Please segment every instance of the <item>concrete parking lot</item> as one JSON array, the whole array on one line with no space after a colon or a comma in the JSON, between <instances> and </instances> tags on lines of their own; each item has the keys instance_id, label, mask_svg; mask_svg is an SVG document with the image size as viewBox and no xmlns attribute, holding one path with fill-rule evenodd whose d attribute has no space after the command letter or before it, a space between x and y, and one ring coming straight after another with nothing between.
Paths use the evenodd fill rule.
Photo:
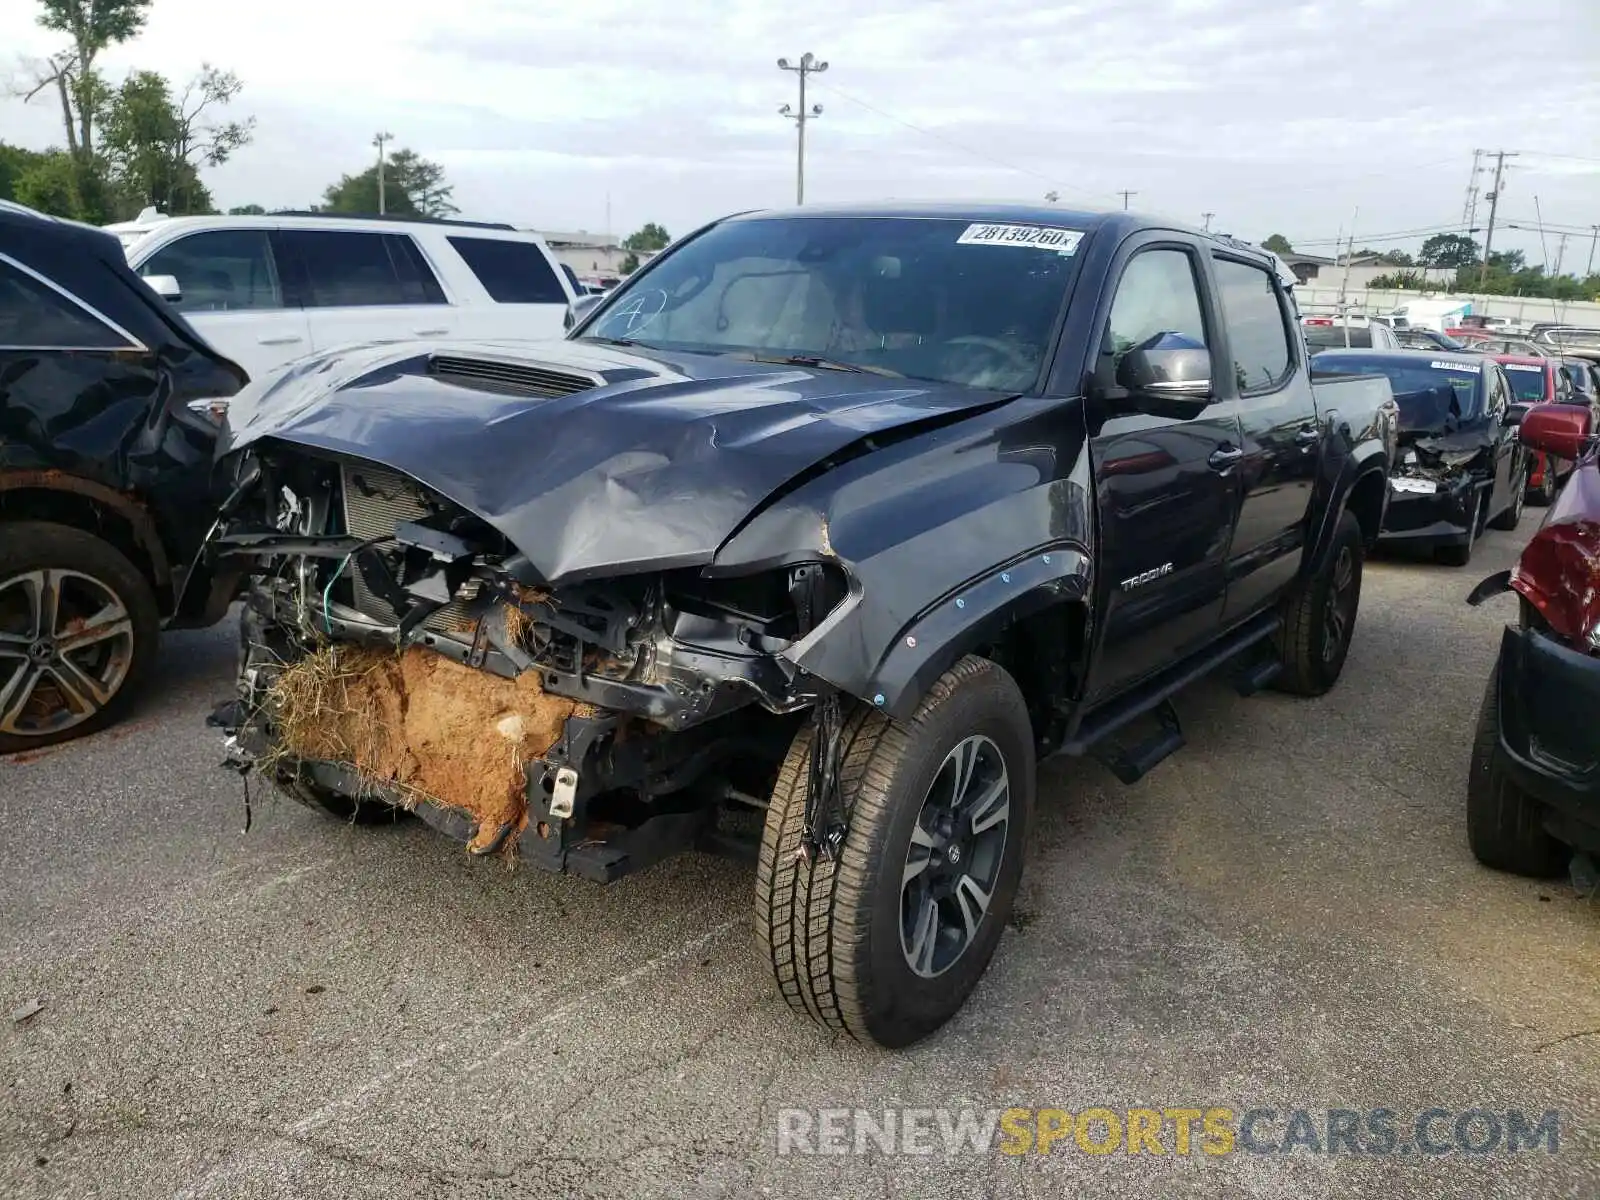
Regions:
<instances>
[{"instance_id":1,"label":"concrete parking lot","mask_svg":"<svg viewBox=\"0 0 1600 1200\"><path fill-rule=\"evenodd\" d=\"M958 1019L932 1040L896 1055L833 1039L790 1015L757 955L749 925L754 870L702 857L680 859L609 888L469 859L420 824L354 829L259 792L247 833L241 781L217 769L221 746L202 718L230 686L232 628L167 637L159 686L125 727L0 770L0 1196L143 1197L978 1196L1593 1197L1600 1177L1600 900L1479 869L1465 847L1462 801L1470 734L1509 600L1472 611L1461 600L1474 581L1509 564L1538 515L1531 510L1520 535L1490 534L1466 571L1408 562L1369 563L1355 644L1340 687L1322 701L1240 696L1215 683L1181 698L1190 747L1130 789L1092 762L1060 761L1047 768L1019 913L983 986ZM1371 1156L1083 1154L1068 1138L1049 1155L778 1156L779 1110L848 1107L1142 1107L1562 1111L1559 1152ZM19 1024L5 1015L34 999L44 1008Z\"/></svg>"}]
</instances>

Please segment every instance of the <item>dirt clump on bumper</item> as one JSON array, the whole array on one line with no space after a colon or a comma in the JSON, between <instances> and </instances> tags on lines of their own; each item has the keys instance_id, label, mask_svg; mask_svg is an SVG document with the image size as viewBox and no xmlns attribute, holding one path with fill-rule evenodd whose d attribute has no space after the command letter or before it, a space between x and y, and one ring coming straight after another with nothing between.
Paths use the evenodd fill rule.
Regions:
<instances>
[{"instance_id":1,"label":"dirt clump on bumper","mask_svg":"<svg viewBox=\"0 0 1600 1200\"><path fill-rule=\"evenodd\" d=\"M560 738L568 716L584 715L589 706L544 692L537 672L524 672L513 680L459 664L420 646L402 652L337 643L319 649L282 670L272 684L268 697L279 733L279 751L296 758L337 762L352 768L363 778L415 797L430 799L468 814L476 824L473 850L493 843L509 823L514 838L527 823L524 763L542 757Z\"/></svg>"}]
</instances>

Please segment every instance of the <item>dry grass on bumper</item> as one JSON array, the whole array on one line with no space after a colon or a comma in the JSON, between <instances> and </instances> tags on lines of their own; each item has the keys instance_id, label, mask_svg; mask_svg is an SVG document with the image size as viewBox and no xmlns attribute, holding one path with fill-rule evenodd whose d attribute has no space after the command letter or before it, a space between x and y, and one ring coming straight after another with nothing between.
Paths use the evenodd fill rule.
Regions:
<instances>
[{"instance_id":1,"label":"dry grass on bumper","mask_svg":"<svg viewBox=\"0 0 1600 1200\"><path fill-rule=\"evenodd\" d=\"M474 844L487 844L505 823L514 823L519 831L526 822L523 763L543 756L560 737L565 719L580 707L576 702L544 693L536 672L526 672L513 681L457 663L415 645L401 653L359 646L326 645L284 670L273 685L268 701L277 721L281 751L296 757L339 762L354 768L363 778L435 800L469 814L478 824Z\"/></svg>"}]
</instances>

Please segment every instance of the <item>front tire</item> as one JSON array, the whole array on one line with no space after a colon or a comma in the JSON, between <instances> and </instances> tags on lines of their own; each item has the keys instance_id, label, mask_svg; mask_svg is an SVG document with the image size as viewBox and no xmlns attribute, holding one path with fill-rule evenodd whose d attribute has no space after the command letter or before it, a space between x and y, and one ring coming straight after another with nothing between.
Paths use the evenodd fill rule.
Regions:
<instances>
[{"instance_id":1,"label":"front tire","mask_svg":"<svg viewBox=\"0 0 1600 1200\"><path fill-rule=\"evenodd\" d=\"M849 830L835 860L800 857L814 728L808 724L796 737L782 767L768 811L758 866L756 909L758 933L786 1002L821 1025L893 1049L933 1034L961 1008L994 956L1019 884L1035 786L1033 736L1025 701L1011 676L991 661L968 656L936 681L913 716L903 724L865 706L850 711L842 730L841 796Z\"/></svg>"},{"instance_id":2,"label":"front tire","mask_svg":"<svg viewBox=\"0 0 1600 1200\"><path fill-rule=\"evenodd\" d=\"M1531 467L1524 467L1512 484L1512 500L1508 508L1491 522L1491 528L1502 531L1514 531L1520 523L1526 503L1527 481L1531 473Z\"/></svg>"},{"instance_id":3,"label":"front tire","mask_svg":"<svg viewBox=\"0 0 1600 1200\"><path fill-rule=\"evenodd\" d=\"M1469 844L1476 859L1485 866L1525 876L1547 878L1560 874L1570 856L1567 848L1544 829L1542 806L1505 776L1500 745L1499 692L1501 664L1497 661L1488 681L1475 736L1467 792L1467 823Z\"/></svg>"},{"instance_id":4,"label":"front tire","mask_svg":"<svg viewBox=\"0 0 1600 1200\"><path fill-rule=\"evenodd\" d=\"M1470 563L1474 551L1477 538L1485 523L1489 494L1486 489L1481 498L1476 502L1468 527L1465 543L1440 547L1436 553L1438 560L1445 565L1455 567L1464 567Z\"/></svg>"},{"instance_id":5,"label":"front tire","mask_svg":"<svg viewBox=\"0 0 1600 1200\"><path fill-rule=\"evenodd\" d=\"M1340 677L1352 637L1359 607L1365 543L1357 517L1347 511L1341 515L1325 565L1316 575L1299 583L1285 602L1284 623L1279 635L1279 648L1283 669L1273 684L1280 690L1303 696L1319 696L1330 690Z\"/></svg>"},{"instance_id":6,"label":"front tire","mask_svg":"<svg viewBox=\"0 0 1600 1200\"><path fill-rule=\"evenodd\" d=\"M46 522L20 521L0 524L0 755L44 747L93 733L123 718L157 655L161 618L153 589L140 570L110 543L74 527Z\"/></svg>"}]
</instances>

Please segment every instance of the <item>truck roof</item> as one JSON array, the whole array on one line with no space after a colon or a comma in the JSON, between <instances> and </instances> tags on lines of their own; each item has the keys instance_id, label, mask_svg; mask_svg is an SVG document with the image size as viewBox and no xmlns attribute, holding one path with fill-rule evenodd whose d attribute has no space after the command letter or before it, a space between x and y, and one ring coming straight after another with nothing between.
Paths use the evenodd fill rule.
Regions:
<instances>
[{"instance_id":1,"label":"truck roof","mask_svg":"<svg viewBox=\"0 0 1600 1200\"><path fill-rule=\"evenodd\" d=\"M1144 229L1174 230L1213 242L1222 247L1259 257L1265 265L1276 267L1276 256L1259 246L1172 220L1119 210L1076 209L1046 204L994 201L951 201L915 202L895 201L841 204L808 204L800 208L753 210L724 218L729 221L781 218L918 218L964 220L997 224L1016 223L1069 229L1089 233L1105 230L1119 238Z\"/></svg>"}]
</instances>

